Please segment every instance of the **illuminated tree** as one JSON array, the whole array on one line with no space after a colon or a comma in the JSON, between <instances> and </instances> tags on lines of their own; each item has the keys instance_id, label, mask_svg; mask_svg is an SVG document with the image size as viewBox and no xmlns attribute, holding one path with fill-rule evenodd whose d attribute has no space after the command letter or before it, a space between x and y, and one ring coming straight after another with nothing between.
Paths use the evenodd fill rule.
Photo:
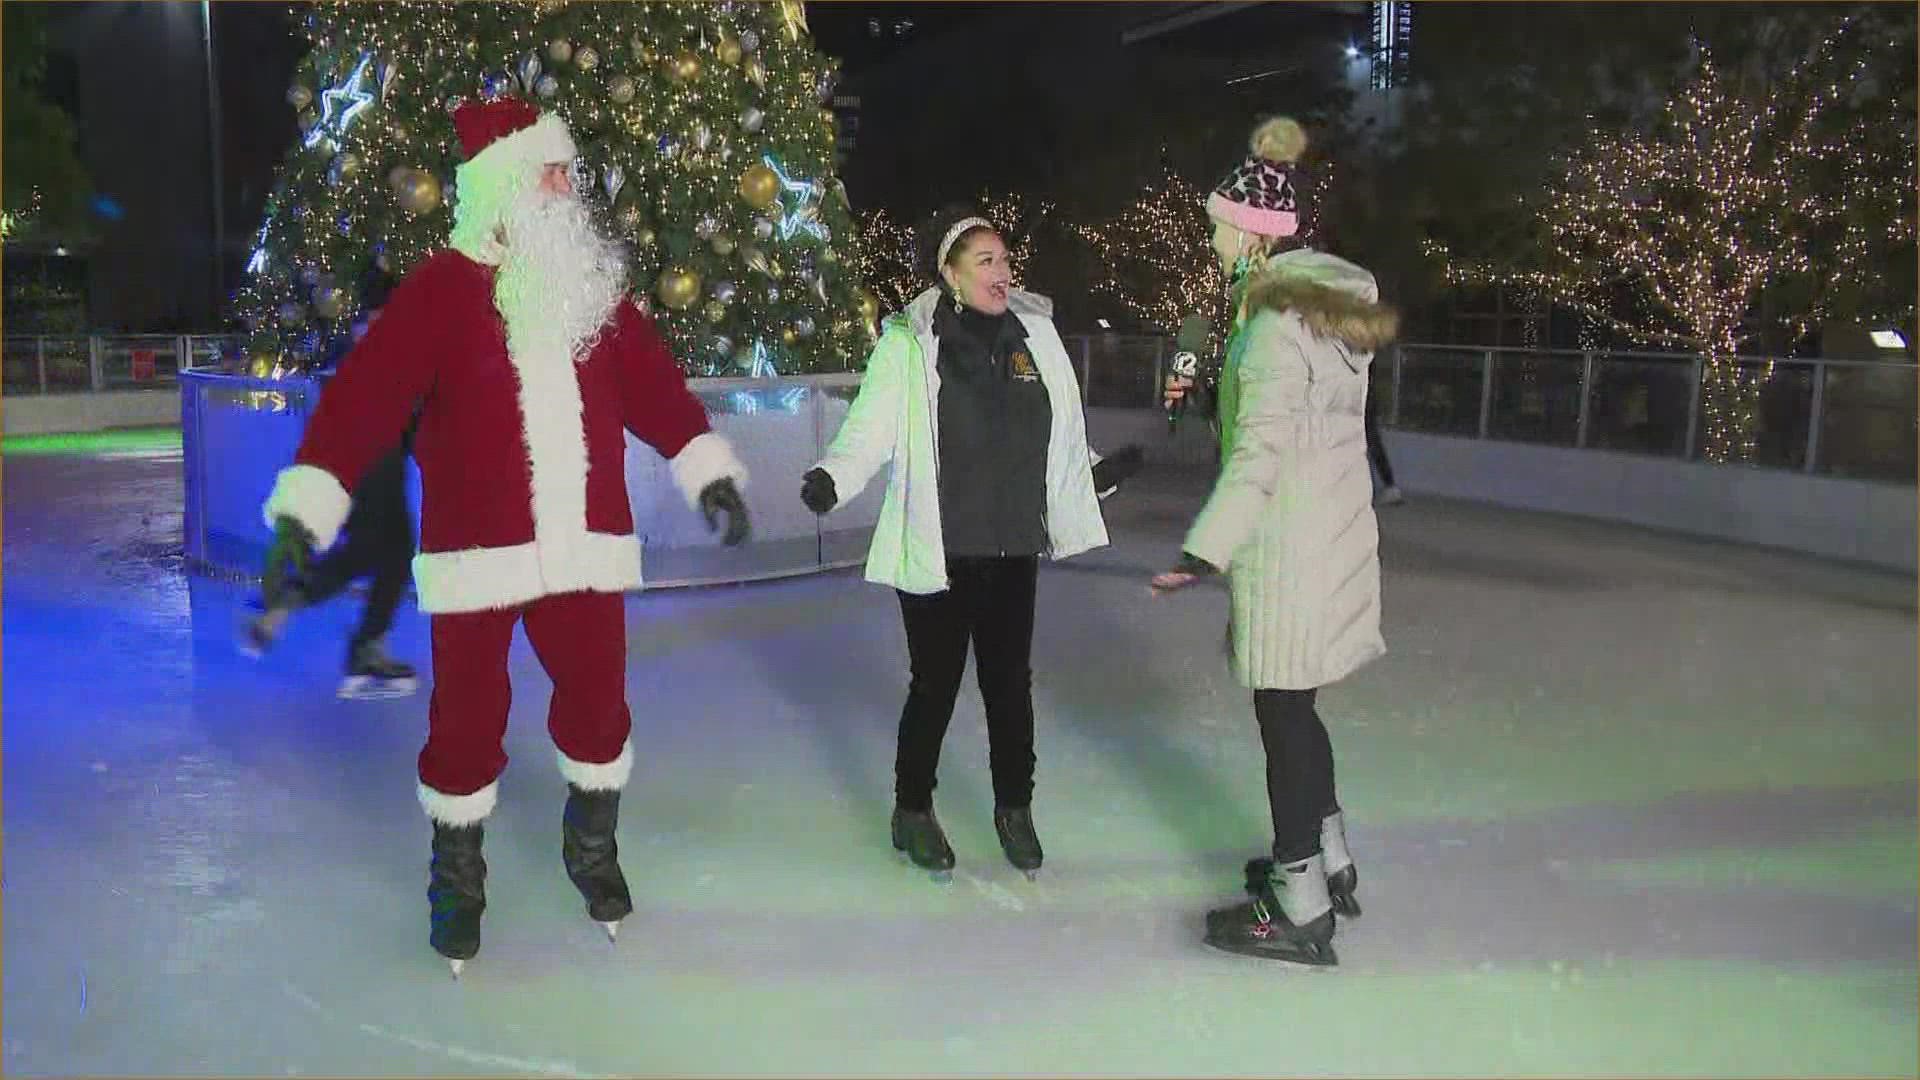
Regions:
<instances>
[{"instance_id":1,"label":"illuminated tree","mask_svg":"<svg viewBox=\"0 0 1920 1080\"><path fill-rule=\"evenodd\" d=\"M323 0L304 21L312 47L287 95L302 132L271 197L235 307L255 333L256 356L292 353L297 363L345 331L360 308L359 289L375 268L399 277L447 242L459 155L450 109L462 100L513 94L564 117L580 150L578 181L607 227L631 252L630 287L693 373L840 371L867 352L871 303L850 260L856 226L833 170L832 63L814 49L800 0L600 3Z\"/></svg>"},{"instance_id":2,"label":"illuminated tree","mask_svg":"<svg viewBox=\"0 0 1920 1080\"><path fill-rule=\"evenodd\" d=\"M1117 300L1143 324L1171 336L1187 316L1200 315L1212 318L1218 336L1228 313L1228 285L1211 249L1211 226L1204 209L1204 193L1165 166L1161 179L1112 220L1099 226L1084 226L1079 230L1105 266L1106 276L1094 284L1095 293Z\"/></svg>"},{"instance_id":3,"label":"illuminated tree","mask_svg":"<svg viewBox=\"0 0 1920 1080\"><path fill-rule=\"evenodd\" d=\"M1455 283L1504 284L1536 289L1563 305L1640 341L1702 353L1707 361L1703 397L1707 457L1714 461L1751 460L1757 449L1756 407L1773 365L1743 371L1734 358L1763 328L1752 318L1762 293L1774 291L1774 318L1791 336L1802 336L1845 304L1854 315L1912 316L1911 290L1896 312L1873 280L1889 266L1914 262L1914 123L1874 73L1872 47L1842 60L1839 45L1855 24L1849 20L1823 39L1785 78L1753 90L1724 75L1702 47L1689 82L1667 102L1660 119L1647 130L1596 131L1565 160L1533 215L1537 241L1531 262L1506 265L1450 260L1447 277Z\"/></svg>"}]
</instances>

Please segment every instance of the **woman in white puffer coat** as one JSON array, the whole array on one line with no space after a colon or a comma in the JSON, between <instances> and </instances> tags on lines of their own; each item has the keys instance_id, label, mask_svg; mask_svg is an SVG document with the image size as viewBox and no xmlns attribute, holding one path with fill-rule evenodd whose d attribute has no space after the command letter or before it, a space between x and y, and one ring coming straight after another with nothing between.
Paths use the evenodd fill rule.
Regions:
<instances>
[{"instance_id":1,"label":"woman in white puffer coat","mask_svg":"<svg viewBox=\"0 0 1920 1080\"><path fill-rule=\"evenodd\" d=\"M1274 835L1273 857L1248 864L1252 901L1208 913L1206 941L1229 951L1312 964L1333 964L1334 911L1357 916L1354 870L1335 793L1332 745L1314 705L1318 688L1340 680L1385 652L1380 626L1378 543L1364 428L1369 363L1397 329L1397 315L1380 303L1373 275L1352 263L1312 249L1310 195L1296 166L1306 137L1294 120L1276 117L1255 130L1251 155L1208 197L1216 252L1236 282L1236 317L1220 388L1222 471L1211 496L1186 538L1178 566L1154 579L1155 593L1170 592L1216 572L1230 575L1232 669L1252 691L1264 748ZM1176 381L1167 390L1173 398L1186 388Z\"/></svg>"}]
</instances>

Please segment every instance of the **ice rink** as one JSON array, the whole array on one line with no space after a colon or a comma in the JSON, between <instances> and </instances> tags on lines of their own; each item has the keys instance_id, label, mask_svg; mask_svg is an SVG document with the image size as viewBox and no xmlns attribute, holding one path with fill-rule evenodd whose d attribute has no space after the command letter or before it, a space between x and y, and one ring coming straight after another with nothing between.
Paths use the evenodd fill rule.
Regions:
<instances>
[{"instance_id":1,"label":"ice rink","mask_svg":"<svg viewBox=\"0 0 1920 1080\"><path fill-rule=\"evenodd\" d=\"M489 902L483 950L458 984L426 943L428 827L413 793L427 698L346 704L332 696L355 600L301 616L264 664L235 653L244 587L182 574L178 435L8 441L4 464L4 1066L9 1074L1303 1074L1914 1075L1917 1061L1916 622L1913 578L1599 524L1421 499L1382 513L1386 658L1322 695L1367 913L1339 927L1339 969L1306 971L1212 952L1199 943L1203 910L1237 898L1242 862L1271 840L1250 697L1224 671L1222 589L1150 599L1145 580L1173 559L1209 476L1151 469L1106 504L1114 546L1042 571L1035 659L1040 764L1035 814L1049 859L1038 883L1006 866L994 841L979 696L968 686L947 743L937 804L961 862L947 887L897 862L887 840L893 737L908 670L897 602L853 573L628 598L636 770L622 810L622 860L639 908L610 946L560 870L561 782L543 724L549 684L519 637L509 770L488 836ZM400 658L427 660L426 620L408 606L390 645Z\"/></svg>"}]
</instances>

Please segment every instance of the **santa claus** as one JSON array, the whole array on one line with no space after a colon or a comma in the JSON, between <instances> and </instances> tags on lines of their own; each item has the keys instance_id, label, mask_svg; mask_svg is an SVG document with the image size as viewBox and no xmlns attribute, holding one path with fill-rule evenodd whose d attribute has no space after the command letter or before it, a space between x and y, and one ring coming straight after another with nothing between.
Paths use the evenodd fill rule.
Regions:
<instances>
[{"instance_id":1,"label":"santa claus","mask_svg":"<svg viewBox=\"0 0 1920 1080\"><path fill-rule=\"evenodd\" d=\"M726 544L746 539L745 470L692 393L648 317L624 296L624 252L596 232L568 177L576 149L562 120L511 98L464 104L452 116L467 159L460 167L451 249L433 255L409 274L320 400L292 466L281 472L263 511L276 536L266 573L270 587L334 541L348 512L352 487L420 409L414 452L422 476L421 544L413 567L420 607L431 615L433 686L428 739L419 757L419 798L433 824L430 942L455 970L478 952L484 899L483 827L496 802L510 698L507 658L514 627L520 623L554 686L547 721L569 793L563 816L563 862L593 918L612 936L632 906L614 843L619 797L631 769L622 593L641 584L641 556L625 485L623 427L669 459L675 484L713 528L726 516Z\"/></svg>"}]
</instances>

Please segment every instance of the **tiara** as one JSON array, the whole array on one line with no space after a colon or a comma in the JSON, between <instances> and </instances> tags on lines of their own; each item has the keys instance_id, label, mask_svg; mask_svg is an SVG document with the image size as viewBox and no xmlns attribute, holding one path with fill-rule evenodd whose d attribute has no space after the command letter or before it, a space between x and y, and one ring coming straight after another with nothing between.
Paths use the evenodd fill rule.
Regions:
<instances>
[{"instance_id":1,"label":"tiara","mask_svg":"<svg viewBox=\"0 0 1920 1080\"><path fill-rule=\"evenodd\" d=\"M972 229L981 227L993 229L992 223L986 219L976 216L965 218L955 223L945 234L937 250L935 267L944 265L952 247L962 234Z\"/></svg>"}]
</instances>

